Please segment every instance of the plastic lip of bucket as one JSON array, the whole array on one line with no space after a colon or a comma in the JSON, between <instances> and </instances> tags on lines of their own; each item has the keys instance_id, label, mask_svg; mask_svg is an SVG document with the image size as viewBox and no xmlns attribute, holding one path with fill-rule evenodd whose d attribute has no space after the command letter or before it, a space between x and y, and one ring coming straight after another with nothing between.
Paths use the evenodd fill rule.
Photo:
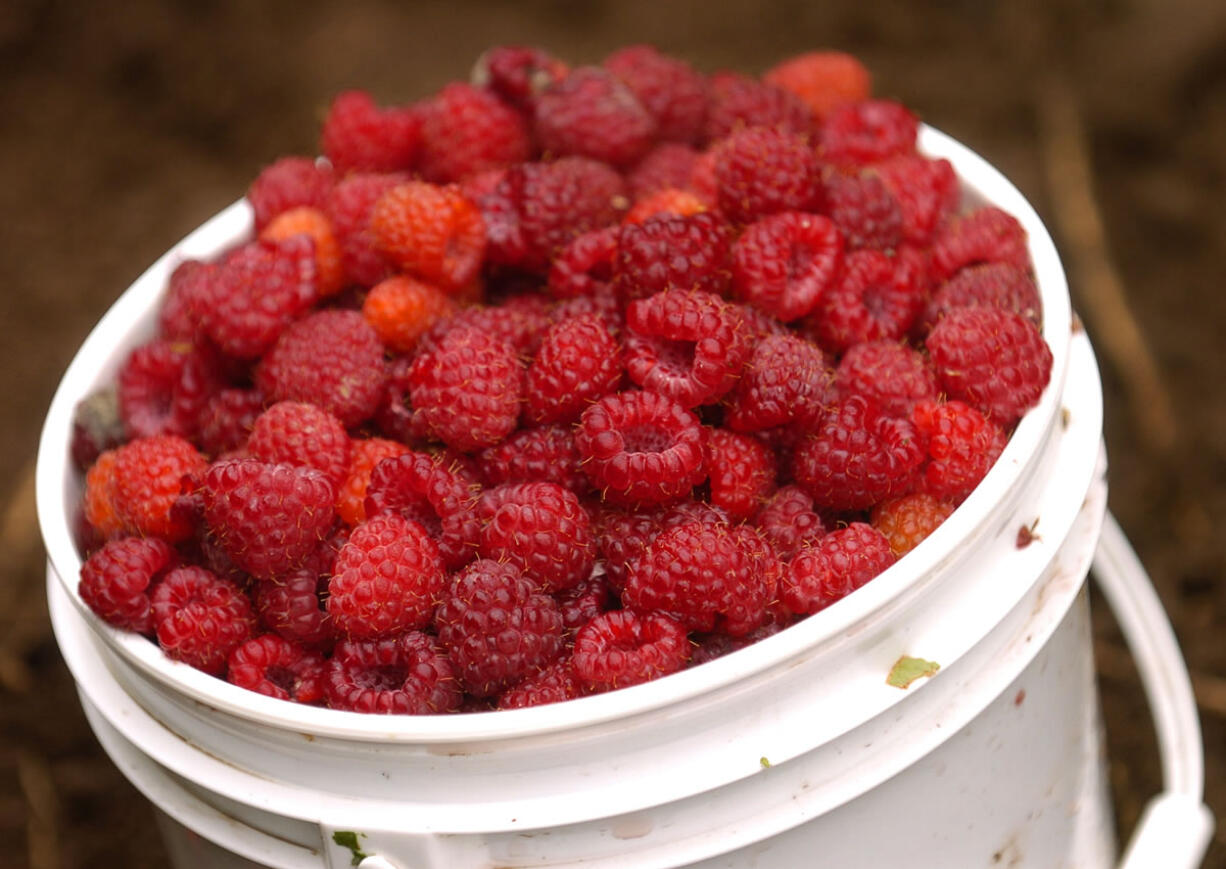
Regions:
<instances>
[{"instance_id":1,"label":"plastic lip of bucket","mask_svg":"<svg viewBox=\"0 0 1226 869\"><path fill-rule=\"evenodd\" d=\"M89 335L65 375L49 409L40 444L36 486L39 519L52 568L75 605L106 644L146 678L206 706L270 728L348 740L434 744L520 738L630 717L725 687L846 636L858 624L887 609L905 605L960 552L960 544L1004 511L1056 422L1068 362L1071 313L1065 277L1052 240L1032 207L1013 185L978 155L935 129L923 127L919 147L928 156L946 158L954 165L969 203L991 203L1014 215L1026 230L1043 306L1044 336L1053 354L1052 378L1040 400L1020 422L1001 457L979 486L939 529L903 559L844 600L767 639L706 664L643 685L548 706L517 710L438 716L376 716L297 705L255 695L166 658L152 642L102 624L82 602L75 587L81 564L69 522L80 499L80 481L71 464L69 447L75 407L80 400L113 379L128 351L153 336L157 307L171 270L185 259L210 259L252 236L251 208L242 200L216 215L164 255L125 292ZM966 630L981 632L991 626L975 625Z\"/></svg>"}]
</instances>

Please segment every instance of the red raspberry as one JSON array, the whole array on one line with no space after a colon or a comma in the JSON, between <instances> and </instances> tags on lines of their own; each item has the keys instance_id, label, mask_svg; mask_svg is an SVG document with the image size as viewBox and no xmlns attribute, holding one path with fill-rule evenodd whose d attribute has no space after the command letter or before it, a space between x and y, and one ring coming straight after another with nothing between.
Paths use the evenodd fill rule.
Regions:
<instances>
[{"instance_id":1,"label":"red raspberry","mask_svg":"<svg viewBox=\"0 0 1226 869\"><path fill-rule=\"evenodd\" d=\"M1051 352L1034 325L1020 315L999 309L981 307L953 309L934 327L925 342L942 387L950 397L963 400L980 410L1003 429L1008 429L1028 409L1037 403L1050 378L1052 363Z\"/></svg>"},{"instance_id":2,"label":"red raspberry","mask_svg":"<svg viewBox=\"0 0 1226 869\"><path fill-rule=\"evenodd\" d=\"M629 378L646 390L667 396L688 407L712 402L728 392L741 374L751 350L748 333L738 309L708 292L672 289L632 302L627 309L627 334L625 340L626 368Z\"/></svg>"},{"instance_id":3,"label":"red raspberry","mask_svg":"<svg viewBox=\"0 0 1226 869\"><path fill-rule=\"evenodd\" d=\"M551 312L551 319L555 322L577 317L594 316L600 320L611 335L617 338L624 332L624 313L619 298L610 285L597 289L595 293L563 300L554 306Z\"/></svg>"},{"instance_id":4,"label":"red raspberry","mask_svg":"<svg viewBox=\"0 0 1226 869\"><path fill-rule=\"evenodd\" d=\"M127 358L118 375L119 412L126 432L133 438L164 434L191 437L195 435L207 402L221 387L221 376L213 355L203 347L177 340L157 339L135 349Z\"/></svg>"},{"instance_id":5,"label":"red raspberry","mask_svg":"<svg viewBox=\"0 0 1226 869\"><path fill-rule=\"evenodd\" d=\"M338 516L349 526L354 526L366 519L365 502L371 477L374 469L383 459L406 454L412 451L405 444L379 437L355 438L351 444L351 463L345 480L338 491L336 503Z\"/></svg>"},{"instance_id":6,"label":"red raspberry","mask_svg":"<svg viewBox=\"0 0 1226 869\"><path fill-rule=\"evenodd\" d=\"M640 299L673 288L719 294L728 287L732 235L728 226L712 214L681 216L665 214L649 218L640 224L624 224L621 229L614 271L615 285L623 299Z\"/></svg>"},{"instance_id":7,"label":"red raspberry","mask_svg":"<svg viewBox=\"0 0 1226 869\"><path fill-rule=\"evenodd\" d=\"M328 196L324 210L332 224L333 231L340 249L343 269L347 282L370 287L392 274L392 265L384 253L375 246L375 238L370 229L370 218L376 204L384 194L409 180L405 174L354 173L341 180Z\"/></svg>"},{"instance_id":8,"label":"red raspberry","mask_svg":"<svg viewBox=\"0 0 1226 869\"><path fill-rule=\"evenodd\" d=\"M732 260L733 292L737 298L785 322L796 320L810 312L837 277L843 256L843 241L833 222L823 216L789 211L765 217L749 225L733 245Z\"/></svg>"},{"instance_id":9,"label":"red raspberry","mask_svg":"<svg viewBox=\"0 0 1226 869\"><path fill-rule=\"evenodd\" d=\"M176 563L175 549L159 538L126 537L109 542L89 556L82 566L78 587L81 598L102 620L115 627L143 634L152 634L154 626L149 593L165 571Z\"/></svg>"},{"instance_id":10,"label":"red raspberry","mask_svg":"<svg viewBox=\"0 0 1226 869\"><path fill-rule=\"evenodd\" d=\"M514 565L545 591L551 592L569 588L588 578L594 565L596 548L590 518L573 492L554 483L534 482L509 484L486 490L477 505L477 514L482 523L480 551L482 556Z\"/></svg>"},{"instance_id":11,"label":"red raspberry","mask_svg":"<svg viewBox=\"0 0 1226 869\"><path fill-rule=\"evenodd\" d=\"M801 615L814 613L825 608L863 585L890 566L896 560L885 537L870 525L859 521L826 534L815 546L804 549L792 559L781 583L781 602L793 612Z\"/></svg>"},{"instance_id":12,"label":"red raspberry","mask_svg":"<svg viewBox=\"0 0 1226 869\"><path fill-rule=\"evenodd\" d=\"M433 434L449 446L462 451L479 449L497 443L516 428L523 389L523 370L513 350L504 341L476 328L456 327L444 334L437 348L419 355L410 368L410 392L413 405Z\"/></svg>"},{"instance_id":13,"label":"red raspberry","mask_svg":"<svg viewBox=\"0 0 1226 869\"><path fill-rule=\"evenodd\" d=\"M193 527L171 509L181 493L183 478L202 472L208 463L194 446L182 438L172 435L158 435L134 439L116 450L113 468L113 484L109 491L114 513L125 530L144 536L157 536L174 543L188 539Z\"/></svg>"},{"instance_id":14,"label":"red raspberry","mask_svg":"<svg viewBox=\"0 0 1226 869\"><path fill-rule=\"evenodd\" d=\"M378 108L369 93L359 90L340 92L333 100L322 125L321 149L338 172L361 171L387 172L412 169L421 137L422 122L416 107Z\"/></svg>"},{"instance_id":15,"label":"red raspberry","mask_svg":"<svg viewBox=\"0 0 1226 869\"><path fill-rule=\"evenodd\" d=\"M472 72L471 79L474 86L490 90L511 105L530 114L538 94L549 88L554 83L566 77L569 71L567 64L539 48L511 45L491 47L479 57Z\"/></svg>"},{"instance_id":16,"label":"red raspberry","mask_svg":"<svg viewBox=\"0 0 1226 869\"><path fill-rule=\"evenodd\" d=\"M517 430L500 443L485 449L478 456L482 479L490 486L512 483L543 481L556 483L580 495L586 494L591 487L582 469L581 458L576 445L573 427L569 425L547 425L539 427Z\"/></svg>"},{"instance_id":17,"label":"red raspberry","mask_svg":"<svg viewBox=\"0 0 1226 869\"><path fill-rule=\"evenodd\" d=\"M370 228L377 246L399 267L449 291L454 291L470 283L478 275L485 252L485 228L480 211L453 187L441 187L424 182L408 182L385 193L376 204L370 217Z\"/></svg>"},{"instance_id":18,"label":"red raspberry","mask_svg":"<svg viewBox=\"0 0 1226 869\"><path fill-rule=\"evenodd\" d=\"M619 229L615 227L606 227L585 233L576 237L560 251L550 266L548 277L549 292L556 298L565 299L597 294L609 288L613 275L613 267L619 248Z\"/></svg>"},{"instance_id":19,"label":"red raspberry","mask_svg":"<svg viewBox=\"0 0 1226 869\"><path fill-rule=\"evenodd\" d=\"M307 704L317 703L323 699L323 681L326 665L322 656L315 652L302 648L279 636L272 634L265 634L246 641L231 652L228 660L227 681L237 686L269 697Z\"/></svg>"},{"instance_id":20,"label":"red raspberry","mask_svg":"<svg viewBox=\"0 0 1226 869\"><path fill-rule=\"evenodd\" d=\"M235 565L255 577L266 579L286 574L302 563L328 535L333 525L335 493L331 484L321 472L310 468L243 459L216 462L205 472L199 492L202 499L204 519L213 537Z\"/></svg>"},{"instance_id":21,"label":"red raspberry","mask_svg":"<svg viewBox=\"0 0 1226 869\"><path fill-rule=\"evenodd\" d=\"M559 656L562 650L562 617L557 603L514 565L481 558L470 564L454 577L445 592L434 618L439 640L453 663L462 686L470 694L479 697L493 697L525 677L535 674Z\"/></svg>"},{"instance_id":22,"label":"red raspberry","mask_svg":"<svg viewBox=\"0 0 1226 869\"><path fill-rule=\"evenodd\" d=\"M716 208L718 204L718 183L715 171L719 148L714 146L698 155L694 162L690 176L689 183L686 187L710 208Z\"/></svg>"},{"instance_id":23,"label":"red raspberry","mask_svg":"<svg viewBox=\"0 0 1226 869\"><path fill-rule=\"evenodd\" d=\"M795 479L814 499L816 505L833 510L864 510L885 499L906 493L910 488L924 455L917 431L909 420L884 416L877 407L862 396L855 395L838 402L816 434L809 436L797 448L793 461Z\"/></svg>"},{"instance_id":24,"label":"red raspberry","mask_svg":"<svg viewBox=\"0 0 1226 869\"><path fill-rule=\"evenodd\" d=\"M503 299L500 304L478 305L465 308L438 323L421 337L417 350L418 355L437 351L444 336L454 329L474 328L506 343L519 357L530 357L536 353L551 322L548 304L545 297L536 293L527 293Z\"/></svg>"},{"instance_id":25,"label":"red raspberry","mask_svg":"<svg viewBox=\"0 0 1226 869\"><path fill-rule=\"evenodd\" d=\"M562 614L564 630L570 635L593 618L609 610L613 603L611 586L604 575L594 574L571 588L561 590L553 593Z\"/></svg>"},{"instance_id":26,"label":"red raspberry","mask_svg":"<svg viewBox=\"0 0 1226 869\"><path fill-rule=\"evenodd\" d=\"M271 406L255 420L247 444L247 451L251 458L274 464L279 462L313 468L323 473L335 489L339 489L348 473L351 449L349 436L341 422L332 414L315 405L303 402L285 401Z\"/></svg>"},{"instance_id":27,"label":"red raspberry","mask_svg":"<svg viewBox=\"0 0 1226 869\"><path fill-rule=\"evenodd\" d=\"M631 45L616 51L604 60L603 66L624 82L655 121L658 138L665 141L695 144L702 139L708 99L705 78L686 62L663 54L651 45Z\"/></svg>"},{"instance_id":28,"label":"red raspberry","mask_svg":"<svg viewBox=\"0 0 1226 869\"><path fill-rule=\"evenodd\" d=\"M285 400L311 402L332 413L347 427L354 427L373 415L382 397L386 378L382 347L376 333L357 310L318 310L288 327L255 368L255 383L272 402Z\"/></svg>"},{"instance_id":29,"label":"red raspberry","mask_svg":"<svg viewBox=\"0 0 1226 869\"><path fill-rule=\"evenodd\" d=\"M773 455L768 447L760 441L747 435L716 428L707 432L706 449L711 503L725 510L733 520L747 519L755 513L775 488L775 467Z\"/></svg>"},{"instance_id":30,"label":"red raspberry","mask_svg":"<svg viewBox=\"0 0 1226 869\"><path fill-rule=\"evenodd\" d=\"M435 714L456 711L462 699L452 663L427 634L411 631L397 637L370 641L343 641L338 643L329 662L325 678L325 699L329 707L360 712L386 714Z\"/></svg>"},{"instance_id":31,"label":"red raspberry","mask_svg":"<svg viewBox=\"0 0 1226 869\"><path fill-rule=\"evenodd\" d=\"M308 157L286 156L263 168L248 189L246 197L253 209L256 232L260 231L278 214L302 206L317 208L322 207L335 182L332 165Z\"/></svg>"},{"instance_id":32,"label":"red raspberry","mask_svg":"<svg viewBox=\"0 0 1226 869\"><path fill-rule=\"evenodd\" d=\"M670 502L682 499L706 476L702 446L702 430L697 418L676 401L652 392L630 391L608 396L589 407L581 417L576 440L588 477L606 500L628 505Z\"/></svg>"},{"instance_id":33,"label":"red raspberry","mask_svg":"<svg viewBox=\"0 0 1226 869\"><path fill-rule=\"evenodd\" d=\"M420 165L423 175L429 180L441 183L460 181L484 171L505 167L527 160L531 155L531 143L527 126L522 116L492 93L465 83L454 82L444 87L434 98L426 102L422 110Z\"/></svg>"},{"instance_id":34,"label":"red raspberry","mask_svg":"<svg viewBox=\"0 0 1226 869\"><path fill-rule=\"evenodd\" d=\"M936 290L926 307L921 322L921 331L925 334L946 314L953 309L967 307L993 307L1011 311L1024 317L1037 327L1041 325L1042 302L1036 285L1027 273L1008 263L990 263L962 268Z\"/></svg>"},{"instance_id":35,"label":"red raspberry","mask_svg":"<svg viewBox=\"0 0 1226 869\"><path fill-rule=\"evenodd\" d=\"M870 99L835 108L823 121L820 133L820 151L825 160L843 168L853 168L875 163L901 155L914 153L918 131L918 119L902 104L890 100Z\"/></svg>"},{"instance_id":36,"label":"red raspberry","mask_svg":"<svg viewBox=\"0 0 1226 869\"><path fill-rule=\"evenodd\" d=\"M679 142L664 142L652 148L627 174L626 180L633 198L637 201L657 192L668 189L688 189L698 153L693 147Z\"/></svg>"},{"instance_id":37,"label":"red raspberry","mask_svg":"<svg viewBox=\"0 0 1226 869\"><path fill-rule=\"evenodd\" d=\"M170 275L158 315L158 337L193 342L206 337L197 312L208 291L208 286L217 268L215 264L188 259L180 263Z\"/></svg>"},{"instance_id":38,"label":"red raspberry","mask_svg":"<svg viewBox=\"0 0 1226 869\"><path fill-rule=\"evenodd\" d=\"M793 93L768 83L762 82L734 72L721 72L709 77L709 102L705 128L707 142L714 142L725 138L743 128L759 127L776 127L798 133L808 133L812 126L811 112L806 104Z\"/></svg>"},{"instance_id":39,"label":"red raspberry","mask_svg":"<svg viewBox=\"0 0 1226 869\"><path fill-rule=\"evenodd\" d=\"M875 164L871 171L881 180L897 204L901 215L902 233L904 241L923 246L929 245L938 230L957 209L960 196L959 182L951 164L945 159L931 160L916 154L904 154Z\"/></svg>"},{"instance_id":40,"label":"red raspberry","mask_svg":"<svg viewBox=\"0 0 1226 869\"><path fill-rule=\"evenodd\" d=\"M780 488L771 495L753 520L754 525L774 549L781 559L789 561L801 550L814 544L827 533L822 520L815 509L813 500L801 487L789 485Z\"/></svg>"},{"instance_id":41,"label":"red raspberry","mask_svg":"<svg viewBox=\"0 0 1226 869\"><path fill-rule=\"evenodd\" d=\"M254 634L256 623L249 600L240 587L198 566L184 566L170 570L151 593L151 604L158 644L168 656L218 677L223 674L230 653Z\"/></svg>"},{"instance_id":42,"label":"red raspberry","mask_svg":"<svg viewBox=\"0 0 1226 869\"><path fill-rule=\"evenodd\" d=\"M825 212L833 221L845 239L849 249L873 248L880 250L891 250L901 243L903 236L902 213L897 202L884 183L873 174L848 175L834 174L825 182Z\"/></svg>"},{"instance_id":43,"label":"red raspberry","mask_svg":"<svg viewBox=\"0 0 1226 869\"><path fill-rule=\"evenodd\" d=\"M759 431L796 422L809 426L820 420L824 409L834 398L834 373L820 347L792 334L766 337L758 342L740 380L726 402L725 425L736 431Z\"/></svg>"},{"instance_id":44,"label":"red raspberry","mask_svg":"<svg viewBox=\"0 0 1226 869\"><path fill-rule=\"evenodd\" d=\"M683 669L690 652L685 630L673 619L661 613L640 614L627 610L615 610L600 615L579 629L576 635L573 659L574 672L588 689L599 691L613 690L643 683Z\"/></svg>"},{"instance_id":45,"label":"red raspberry","mask_svg":"<svg viewBox=\"0 0 1226 869\"><path fill-rule=\"evenodd\" d=\"M259 582L252 591L253 601L262 624L293 643L312 648L330 648L337 636L325 605L331 568L323 575L314 567L309 566L292 571L284 576Z\"/></svg>"},{"instance_id":46,"label":"red raspberry","mask_svg":"<svg viewBox=\"0 0 1226 869\"><path fill-rule=\"evenodd\" d=\"M526 372L524 393L526 418L534 423L574 422L591 402L615 391L622 378L622 368L617 344L599 318L589 316L559 321L547 331L541 346Z\"/></svg>"},{"instance_id":47,"label":"red raspberry","mask_svg":"<svg viewBox=\"0 0 1226 869\"><path fill-rule=\"evenodd\" d=\"M954 510L953 504L939 499L930 494L921 492L907 495L880 503L874 507L871 513L871 525L885 537L894 556L900 558L929 536Z\"/></svg>"},{"instance_id":48,"label":"red raspberry","mask_svg":"<svg viewBox=\"0 0 1226 869\"><path fill-rule=\"evenodd\" d=\"M981 263L1005 263L1025 272L1030 270L1030 258L1026 232L1015 217L994 206L985 206L949 222L938 234L932 245L931 267L934 278L943 282L962 268Z\"/></svg>"},{"instance_id":49,"label":"red raspberry","mask_svg":"<svg viewBox=\"0 0 1226 869\"><path fill-rule=\"evenodd\" d=\"M814 332L823 347L840 355L854 344L882 339L897 340L906 335L924 305L924 286L911 264L902 257L890 257L877 250L854 251L845 257L841 277L825 291L806 323Z\"/></svg>"},{"instance_id":50,"label":"red raspberry","mask_svg":"<svg viewBox=\"0 0 1226 869\"><path fill-rule=\"evenodd\" d=\"M438 548L422 526L396 513L386 513L371 517L355 528L338 554L329 587L327 610L338 633L349 638L372 639L424 628L430 623L436 602L446 583L444 567Z\"/></svg>"},{"instance_id":51,"label":"red raspberry","mask_svg":"<svg viewBox=\"0 0 1226 869\"><path fill-rule=\"evenodd\" d=\"M214 458L224 453L239 449L245 444L256 419L265 407L264 397L258 390L230 388L220 390L209 398L199 418L198 425L198 439L205 454Z\"/></svg>"},{"instance_id":52,"label":"red raspberry","mask_svg":"<svg viewBox=\"0 0 1226 869\"><path fill-rule=\"evenodd\" d=\"M497 702L497 709L528 708L578 698L586 692L575 671L571 655L566 654L539 671L526 677L499 695Z\"/></svg>"},{"instance_id":53,"label":"red raspberry","mask_svg":"<svg viewBox=\"0 0 1226 869\"><path fill-rule=\"evenodd\" d=\"M692 668L717 659L733 652L747 647L761 640L778 633L792 623L796 617L789 612L784 619L769 613L767 614L772 620L742 636L733 637L723 633L712 633L694 637L690 640L693 648L687 668Z\"/></svg>"},{"instance_id":54,"label":"red raspberry","mask_svg":"<svg viewBox=\"0 0 1226 869\"><path fill-rule=\"evenodd\" d=\"M457 308L453 299L435 286L406 275L399 275L384 280L372 287L362 304L362 316L374 329L383 345L393 353L411 353L424 333L441 321L455 313Z\"/></svg>"},{"instance_id":55,"label":"red raspberry","mask_svg":"<svg viewBox=\"0 0 1226 869\"><path fill-rule=\"evenodd\" d=\"M565 78L553 84L539 95L534 106L534 131L541 148L547 153L588 157L617 166L626 166L638 160L652 146L656 132L656 121L631 90L616 74L598 67L584 66L575 69Z\"/></svg>"},{"instance_id":56,"label":"red raspberry","mask_svg":"<svg viewBox=\"0 0 1226 869\"><path fill-rule=\"evenodd\" d=\"M650 542L663 530L693 521L726 521L727 516L706 502L696 501L683 501L668 507L658 507L635 511L604 505L597 512L594 522L599 552L610 588L619 594L624 588L628 567L645 549Z\"/></svg>"},{"instance_id":57,"label":"red raspberry","mask_svg":"<svg viewBox=\"0 0 1226 869\"><path fill-rule=\"evenodd\" d=\"M912 420L927 444L928 461L924 469L923 490L939 498L960 502L974 489L993 465L1007 444L1007 434L987 419L977 409L954 399L939 405L934 399L917 405L911 415Z\"/></svg>"},{"instance_id":58,"label":"red raspberry","mask_svg":"<svg viewBox=\"0 0 1226 869\"><path fill-rule=\"evenodd\" d=\"M747 224L767 215L785 211L817 211L822 203L821 167L815 152L805 136L777 128L752 127L732 134L717 147L714 167L719 208L731 221Z\"/></svg>"},{"instance_id":59,"label":"red raspberry","mask_svg":"<svg viewBox=\"0 0 1226 869\"><path fill-rule=\"evenodd\" d=\"M920 401L936 399L938 392L935 373L925 356L899 341L882 340L856 344L849 348L840 361L836 373L836 382L841 396L862 395L877 403L886 415L897 417L909 416L913 407Z\"/></svg>"},{"instance_id":60,"label":"red raspberry","mask_svg":"<svg viewBox=\"0 0 1226 869\"><path fill-rule=\"evenodd\" d=\"M792 57L775 65L762 76L764 82L794 93L810 108L815 119L819 121L834 109L847 104L867 99L871 92L871 79L868 70L854 56L836 51L812 51Z\"/></svg>"}]
</instances>

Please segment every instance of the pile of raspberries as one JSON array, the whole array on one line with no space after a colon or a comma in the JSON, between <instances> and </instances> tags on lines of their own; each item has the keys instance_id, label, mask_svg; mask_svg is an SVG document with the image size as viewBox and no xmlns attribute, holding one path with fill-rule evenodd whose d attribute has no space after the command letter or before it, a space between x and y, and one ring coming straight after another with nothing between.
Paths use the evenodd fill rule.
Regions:
<instances>
[{"instance_id":1,"label":"pile of raspberries","mask_svg":"<svg viewBox=\"0 0 1226 869\"><path fill-rule=\"evenodd\" d=\"M337 95L321 128L321 157L286 156L263 169L248 190L254 236L213 260L181 262L166 287L155 338L129 354L114 385L79 406L72 451L84 474L79 595L106 623L151 637L172 658L264 695L351 711L420 714L506 709L556 702L648 681L742 648L840 600L920 543L976 487L1049 380L1051 365L1025 233L1015 218L993 206L964 210L952 165L916 152L918 118L899 102L871 97L869 75L856 59L834 51L797 55L760 76L703 72L642 44L618 50L598 65L572 66L536 47L496 46L479 59L470 77L413 104L381 107L362 90Z\"/></svg>"}]
</instances>

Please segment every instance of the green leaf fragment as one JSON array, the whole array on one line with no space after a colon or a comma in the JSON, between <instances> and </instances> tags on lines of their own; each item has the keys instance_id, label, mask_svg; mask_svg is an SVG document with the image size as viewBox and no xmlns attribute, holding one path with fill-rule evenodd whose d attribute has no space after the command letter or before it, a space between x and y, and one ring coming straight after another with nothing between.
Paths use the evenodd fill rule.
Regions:
<instances>
[{"instance_id":1,"label":"green leaf fragment","mask_svg":"<svg viewBox=\"0 0 1226 869\"><path fill-rule=\"evenodd\" d=\"M358 866L368 855L361 850L358 841L358 833L351 831L337 831L333 833L332 838L335 844L341 847L347 848L352 852L351 865Z\"/></svg>"},{"instance_id":2,"label":"green leaf fragment","mask_svg":"<svg viewBox=\"0 0 1226 869\"><path fill-rule=\"evenodd\" d=\"M938 663L920 658L908 656L902 656L895 662L888 675L886 681L888 685L902 689L907 689L916 680L934 675L941 668Z\"/></svg>"},{"instance_id":3,"label":"green leaf fragment","mask_svg":"<svg viewBox=\"0 0 1226 869\"><path fill-rule=\"evenodd\" d=\"M770 761L765 755L760 758L760 765L764 768L770 768L772 765Z\"/></svg>"}]
</instances>

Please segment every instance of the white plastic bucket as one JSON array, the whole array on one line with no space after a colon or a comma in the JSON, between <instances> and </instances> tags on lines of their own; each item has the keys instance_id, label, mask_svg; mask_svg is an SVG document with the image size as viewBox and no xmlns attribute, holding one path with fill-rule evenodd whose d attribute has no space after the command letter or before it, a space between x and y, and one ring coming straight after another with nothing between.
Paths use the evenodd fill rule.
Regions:
<instances>
[{"instance_id":1,"label":"white plastic bucket","mask_svg":"<svg viewBox=\"0 0 1226 869\"><path fill-rule=\"evenodd\" d=\"M69 526L81 489L68 457L75 402L112 377L128 351L152 335L156 306L171 270L184 258L208 258L250 235L251 217L245 202L227 209L176 246L129 289L95 329L70 367L47 415L38 468L39 515L49 554L48 591L56 634L92 725L111 758L157 807L175 865L443 869L544 866L629 867L967 866L1104 867L1115 865L1084 588L1102 533L1106 496L1101 457L1101 388L1089 343L1073 326L1063 274L1052 241L1024 198L983 160L935 130L922 131L923 149L953 161L971 199L996 203L1018 217L1029 233L1054 363L1052 382L983 483L940 529L900 562L840 603L748 648L646 685L540 708L454 716L384 717L297 706L248 693L167 659L147 640L110 629L87 612L76 591L80 562ZM1201 803L1200 738L1187 677L1162 615L1116 545L1111 601L1139 601L1130 637L1151 638L1137 665L1152 674L1167 767L1181 771L1126 860L1158 846L1164 867L1197 866L1213 822ZM902 655L939 662L941 670L904 690L887 684L886 676ZM1017 544L1023 525L1037 532L1029 546ZM1165 839L1178 827L1180 853Z\"/></svg>"}]
</instances>

